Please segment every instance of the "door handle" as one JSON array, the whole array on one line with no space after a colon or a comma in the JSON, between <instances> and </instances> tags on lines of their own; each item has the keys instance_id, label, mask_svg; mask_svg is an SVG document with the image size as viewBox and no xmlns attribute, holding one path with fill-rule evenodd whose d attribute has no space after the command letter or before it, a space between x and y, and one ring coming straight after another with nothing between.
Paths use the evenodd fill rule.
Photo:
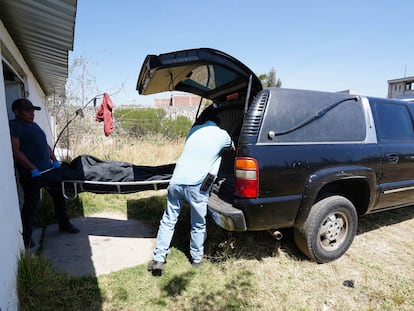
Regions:
<instances>
[{"instance_id":1,"label":"door handle","mask_svg":"<svg viewBox=\"0 0 414 311\"><path fill-rule=\"evenodd\" d=\"M386 154L386 156L385 157L388 162L393 163L398 163L399 158L398 154Z\"/></svg>"}]
</instances>

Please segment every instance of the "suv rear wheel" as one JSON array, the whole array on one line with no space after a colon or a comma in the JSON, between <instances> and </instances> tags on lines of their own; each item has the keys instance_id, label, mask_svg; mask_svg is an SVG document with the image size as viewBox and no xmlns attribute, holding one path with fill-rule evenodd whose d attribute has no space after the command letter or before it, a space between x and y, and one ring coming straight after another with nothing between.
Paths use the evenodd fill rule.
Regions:
<instances>
[{"instance_id":1,"label":"suv rear wheel","mask_svg":"<svg viewBox=\"0 0 414 311\"><path fill-rule=\"evenodd\" d=\"M341 257L347 250L350 246L356 234L358 220L356 210L353 204L346 198L338 195L334 195L325 198L317 202L313 205L309 214L303 226L295 229L295 243L302 252L311 259L320 263L326 263Z\"/></svg>"}]
</instances>

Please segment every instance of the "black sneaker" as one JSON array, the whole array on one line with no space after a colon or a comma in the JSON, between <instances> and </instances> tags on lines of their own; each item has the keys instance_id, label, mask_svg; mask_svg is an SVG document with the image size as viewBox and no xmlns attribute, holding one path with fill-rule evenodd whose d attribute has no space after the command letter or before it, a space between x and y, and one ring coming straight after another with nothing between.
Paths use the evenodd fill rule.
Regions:
<instances>
[{"instance_id":1,"label":"black sneaker","mask_svg":"<svg viewBox=\"0 0 414 311\"><path fill-rule=\"evenodd\" d=\"M157 260L153 260L149 262L147 267L147 271L152 272L153 275L161 275L164 266L164 262L156 261Z\"/></svg>"},{"instance_id":2,"label":"black sneaker","mask_svg":"<svg viewBox=\"0 0 414 311\"><path fill-rule=\"evenodd\" d=\"M60 232L65 232L73 234L79 233L81 231L78 228L73 225L73 224L70 223L64 226L60 226L59 229Z\"/></svg>"},{"instance_id":3,"label":"black sneaker","mask_svg":"<svg viewBox=\"0 0 414 311\"><path fill-rule=\"evenodd\" d=\"M156 261L157 260L152 260L152 261L148 263L147 269L148 271L159 270L163 270L164 262Z\"/></svg>"}]
</instances>

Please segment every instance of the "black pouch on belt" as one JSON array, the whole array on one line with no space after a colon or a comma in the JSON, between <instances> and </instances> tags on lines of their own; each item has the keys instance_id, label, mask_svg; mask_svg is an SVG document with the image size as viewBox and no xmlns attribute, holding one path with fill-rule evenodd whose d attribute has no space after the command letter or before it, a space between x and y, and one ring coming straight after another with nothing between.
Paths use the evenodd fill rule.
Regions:
<instances>
[{"instance_id":1,"label":"black pouch on belt","mask_svg":"<svg viewBox=\"0 0 414 311\"><path fill-rule=\"evenodd\" d=\"M208 191L213 183L215 179L215 175L208 173L204 179L200 187L200 190L203 191Z\"/></svg>"}]
</instances>

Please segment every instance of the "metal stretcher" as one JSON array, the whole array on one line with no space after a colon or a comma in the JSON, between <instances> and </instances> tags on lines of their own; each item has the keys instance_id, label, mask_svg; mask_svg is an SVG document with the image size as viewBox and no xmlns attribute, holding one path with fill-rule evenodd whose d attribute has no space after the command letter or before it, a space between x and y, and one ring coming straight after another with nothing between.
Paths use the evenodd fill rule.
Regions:
<instances>
[{"instance_id":1,"label":"metal stretcher","mask_svg":"<svg viewBox=\"0 0 414 311\"><path fill-rule=\"evenodd\" d=\"M124 194L138 192L148 190L158 190L167 188L174 170L175 164L170 164L155 166L138 166L127 162L113 161L105 161L89 155L80 155L69 163L65 164L63 168L58 171L54 170L44 173L53 176L61 182L63 196L67 199L75 199L80 192L90 192L100 194Z\"/></svg>"},{"instance_id":2,"label":"metal stretcher","mask_svg":"<svg viewBox=\"0 0 414 311\"><path fill-rule=\"evenodd\" d=\"M80 192L90 192L100 194L125 194L143 191L148 190L159 190L167 188L170 180L166 179L167 180L149 180L141 181L121 182L99 181L77 180L68 180L62 181L62 190L63 196L67 199L72 200L76 198Z\"/></svg>"}]
</instances>

